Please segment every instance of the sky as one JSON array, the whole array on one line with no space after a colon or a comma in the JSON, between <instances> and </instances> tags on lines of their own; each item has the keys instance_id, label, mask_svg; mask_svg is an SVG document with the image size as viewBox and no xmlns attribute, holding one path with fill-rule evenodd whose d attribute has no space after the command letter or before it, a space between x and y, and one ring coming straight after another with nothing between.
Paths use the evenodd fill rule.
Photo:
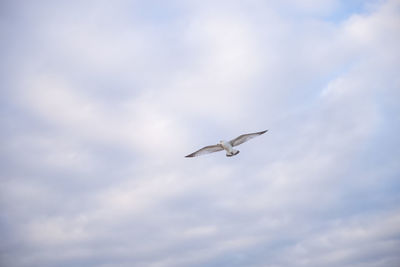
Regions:
<instances>
[{"instance_id":1,"label":"sky","mask_svg":"<svg viewBox=\"0 0 400 267\"><path fill-rule=\"evenodd\" d=\"M0 2L0 85L0 265L9 267L144 266L268 266L272 267L315 266L367 267L400 266L400 53L400 0L355 0L213 1L209 0L127 1L6 1ZM183 157L204 146L231 139L241 134L269 129L267 133L239 146L240 154L229 158L222 152L191 158Z\"/></svg>"}]
</instances>

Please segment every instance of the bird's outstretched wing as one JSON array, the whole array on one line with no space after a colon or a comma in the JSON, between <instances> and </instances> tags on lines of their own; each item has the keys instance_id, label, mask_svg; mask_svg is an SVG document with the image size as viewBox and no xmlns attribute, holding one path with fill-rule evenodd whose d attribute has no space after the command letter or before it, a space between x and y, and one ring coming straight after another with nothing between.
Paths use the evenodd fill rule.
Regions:
<instances>
[{"instance_id":1,"label":"bird's outstretched wing","mask_svg":"<svg viewBox=\"0 0 400 267\"><path fill-rule=\"evenodd\" d=\"M229 142L232 146L237 146L249 140L262 134L263 134L269 130L264 130L266 131L262 131L254 133L244 134L237 137Z\"/></svg>"},{"instance_id":2,"label":"bird's outstretched wing","mask_svg":"<svg viewBox=\"0 0 400 267\"><path fill-rule=\"evenodd\" d=\"M194 157L206 154L220 151L224 150L222 146L218 144L217 145L213 145L204 147L184 157Z\"/></svg>"}]
</instances>

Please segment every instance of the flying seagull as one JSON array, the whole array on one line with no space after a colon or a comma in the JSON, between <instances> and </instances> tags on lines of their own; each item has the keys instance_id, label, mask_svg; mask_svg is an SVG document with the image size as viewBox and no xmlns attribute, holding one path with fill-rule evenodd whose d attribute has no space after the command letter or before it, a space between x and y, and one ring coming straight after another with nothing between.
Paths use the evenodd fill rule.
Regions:
<instances>
[{"instance_id":1,"label":"flying seagull","mask_svg":"<svg viewBox=\"0 0 400 267\"><path fill-rule=\"evenodd\" d=\"M194 157L206 154L220 151L225 150L226 152L226 156L229 157L236 155L241 151L232 148L236 146L237 146L253 138L263 134L269 130L264 130L266 131L262 131L254 133L244 134L237 137L228 142L222 140L218 144L214 145L206 146L184 157Z\"/></svg>"}]
</instances>

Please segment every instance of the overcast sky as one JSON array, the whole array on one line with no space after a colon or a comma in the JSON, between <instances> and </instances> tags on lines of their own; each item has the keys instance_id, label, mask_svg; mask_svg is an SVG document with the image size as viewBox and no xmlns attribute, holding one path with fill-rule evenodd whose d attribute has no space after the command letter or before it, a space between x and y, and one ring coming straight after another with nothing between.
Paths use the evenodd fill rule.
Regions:
<instances>
[{"instance_id":1,"label":"overcast sky","mask_svg":"<svg viewBox=\"0 0 400 267\"><path fill-rule=\"evenodd\" d=\"M54 266L68 267L85 266L271 266L276 267L307 266L373 267L400 266L400 0L355 0L215 1L211 0L131 1L10 1L0 2L0 128L0 265L9 267ZM228 159L223 152L192 158L183 157L204 146L233 138L241 134L269 129L267 133L238 147L241 153Z\"/></svg>"}]
</instances>

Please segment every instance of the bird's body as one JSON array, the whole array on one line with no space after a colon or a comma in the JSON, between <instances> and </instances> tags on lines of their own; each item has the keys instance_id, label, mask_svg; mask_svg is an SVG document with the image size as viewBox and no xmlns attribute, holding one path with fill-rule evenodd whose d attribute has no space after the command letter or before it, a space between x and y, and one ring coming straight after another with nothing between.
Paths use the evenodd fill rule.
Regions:
<instances>
[{"instance_id":1,"label":"bird's body","mask_svg":"<svg viewBox=\"0 0 400 267\"><path fill-rule=\"evenodd\" d=\"M268 131L269 130L254 133L246 134L241 135L234 139L230 141L220 141L218 144L204 147L186 156L187 157L193 157L201 155L220 151L225 150L226 152L226 156L229 157L236 155L240 152L232 147L237 146L247 141Z\"/></svg>"},{"instance_id":2,"label":"bird's body","mask_svg":"<svg viewBox=\"0 0 400 267\"><path fill-rule=\"evenodd\" d=\"M219 142L219 143L226 152L226 156L228 157L236 155L241 151L234 149L233 150L232 144L231 146L230 142L227 142L223 140Z\"/></svg>"}]
</instances>

